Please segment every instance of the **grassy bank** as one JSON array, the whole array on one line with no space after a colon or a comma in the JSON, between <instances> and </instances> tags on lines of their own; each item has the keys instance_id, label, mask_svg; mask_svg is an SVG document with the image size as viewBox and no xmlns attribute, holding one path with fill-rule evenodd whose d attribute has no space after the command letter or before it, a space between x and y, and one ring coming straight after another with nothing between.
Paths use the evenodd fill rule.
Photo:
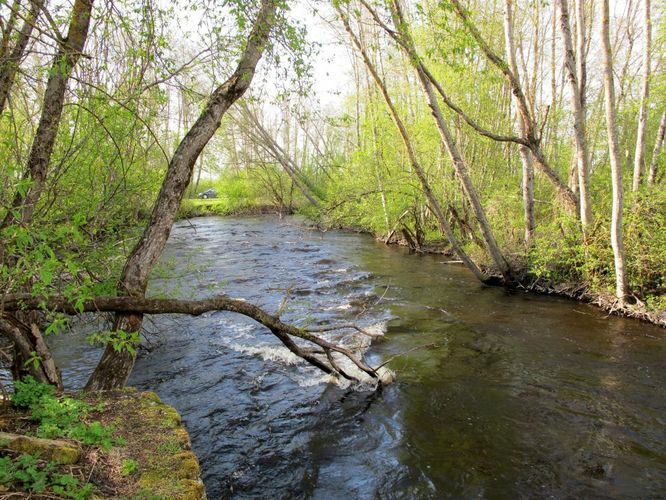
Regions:
<instances>
[{"instance_id":1,"label":"grassy bank","mask_svg":"<svg viewBox=\"0 0 666 500\"><path fill-rule=\"evenodd\" d=\"M246 215L275 214L280 213L287 214L286 209L263 203L262 200L252 199L241 199L217 198L215 199L187 199L182 201L178 214L178 219L183 219L215 215L219 216Z\"/></svg>"},{"instance_id":2,"label":"grassy bank","mask_svg":"<svg viewBox=\"0 0 666 500\"><path fill-rule=\"evenodd\" d=\"M29 378L16 384L16 393L0 406L0 497L70 498L75 499L102 498L177 498L197 500L205 496L198 461L192 452L188 435L176 410L162 403L154 393L140 393L130 389L118 391L80 395L57 395L52 386L40 384Z\"/></svg>"}]
</instances>

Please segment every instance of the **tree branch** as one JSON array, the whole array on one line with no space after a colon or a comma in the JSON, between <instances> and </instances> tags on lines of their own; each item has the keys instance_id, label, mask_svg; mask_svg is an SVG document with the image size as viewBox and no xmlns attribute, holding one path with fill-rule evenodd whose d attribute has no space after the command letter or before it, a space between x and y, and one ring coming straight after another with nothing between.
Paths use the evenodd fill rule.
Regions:
<instances>
[{"instance_id":1,"label":"tree branch","mask_svg":"<svg viewBox=\"0 0 666 500\"><path fill-rule=\"evenodd\" d=\"M60 297L41 298L26 294L5 294L0 301L0 312L7 312L37 310L46 310L73 315L77 315L86 312L111 312L127 314L185 314L195 316L212 311L227 311L237 313L253 319L269 329L292 352L327 373L352 378L348 373L343 372L335 362L330 362L330 352L336 352L347 358L360 370L374 379L379 379L376 370L368 365L350 350L330 342L315 335L322 332L345 329L353 329L368 336L375 336L355 325L329 326L311 330L301 328L282 322L278 316L270 314L257 306L240 299L236 299L223 295L201 300L162 299L124 296L119 297L102 296L79 303ZM315 356L317 352L299 347L290 337L295 337L312 343L322 348L326 354L327 362Z\"/></svg>"}]
</instances>

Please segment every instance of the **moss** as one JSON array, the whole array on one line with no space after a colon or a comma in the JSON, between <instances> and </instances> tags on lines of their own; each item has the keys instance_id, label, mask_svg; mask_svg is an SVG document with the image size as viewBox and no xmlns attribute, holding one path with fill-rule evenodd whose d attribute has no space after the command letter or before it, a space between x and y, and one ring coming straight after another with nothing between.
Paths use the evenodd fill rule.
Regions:
<instances>
[{"instance_id":1,"label":"moss","mask_svg":"<svg viewBox=\"0 0 666 500\"><path fill-rule=\"evenodd\" d=\"M161 399L159 397L155 392L147 391L146 392L142 392L140 395L141 398L158 403L162 403Z\"/></svg>"},{"instance_id":2,"label":"moss","mask_svg":"<svg viewBox=\"0 0 666 500\"><path fill-rule=\"evenodd\" d=\"M179 482L180 489L179 487L180 493L179 498L183 500L199 500L205 498L205 494L203 482L199 480L184 479Z\"/></svg>"},{"instance_id":3,"label":"moss","mask_svg":"<svg viewBox=\"0 0 666 500\"><path fill-rule=\"evenodd\" d=\"M183 426L181 417L177 410L161 401L158 395L153 392L132 393L123 392L113 401L107 401L107 411L114 413L107 418L121 416L119 426L127 442L126 446L118 448L120 461L129 457L141 463L141 473L135 476L134 496L140 498L187 498L197 500L205 497L204 487L200 477L200 467L196 456L191 452L189 435Z\"/></svg>"},{"instance_id":4,"label":"moss","mask_svg":"<svg viewBox=\"0 0 666 500\"><path fill-rule=\"evenodd\" d=\"M44 439L15 434L4 433L0 433L0 439L5 443L5 447L16 452L22 453L39 457L43 459L68 465L77 463L81 456L81 449L77 446L67 441Z\"/></svg>"},{"instance_id":5,"label":"moss","mask_svg":"<svg viewBox=\"0 0 666 500\"><path fill-rule=\"evenodd\" d=\"M190 451L184 451L173 456L179 462L176 474L181 479L188 479L195 480L200 477L200 469L198 461L195 455Z\"/></svg>"},{"instance_id":6,"label":"moss","mask_svg":"<svg viewBox=\"0 0 666 500\"><path fill-rule=\"evenodd\" d=\"M182 426L173 430L173 434L174 440L181 448L190 448L191 444L188 432Z\"/></svg>"}]
</instances>

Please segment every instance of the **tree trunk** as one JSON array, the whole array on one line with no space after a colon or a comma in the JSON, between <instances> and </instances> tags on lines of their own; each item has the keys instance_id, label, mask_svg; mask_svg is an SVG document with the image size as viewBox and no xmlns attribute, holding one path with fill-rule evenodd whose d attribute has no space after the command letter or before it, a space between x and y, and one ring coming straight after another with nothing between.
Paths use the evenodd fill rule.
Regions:
<instances>
[{"instance_id":1,"label":"tree trunk","mask_svg":"<svg viewBox=\"0 0 666 500\"><path fill-rule=\"evenodd\" d=\"M310 203L321 211L321 205L299 176L299 170L294 160L275 140L262 124L256 114L251 111L247 105L243 104L238 107L243 115L251 124L260 136L257 141L258 145L272 156L283 168L297 187Z\"/></svg>"},{"instance_id":2,"label":"tree trunk","mask_svg":"<svg viewBox=\"0 0 666 500\"><path fill-rule=\"evenodd\" d=\"M76 0L72 12L67 38L61 42L51 67L43 102L40 120L28 160L24 178L33 181L26 191L17 190L12 204L0 225L1 229L17 223L27 225L32 218L35 206L41 196L45 183L52 152L60 122L69 78L74 67L80 58L88 33L93 2L89 0ZM13 372L19 374L25 371L25 363L30 359L40 359L40 365L28 370L40 381L62 387L60 375L39 330L37 320L17 314L0 322L0 331L14 341L15 351ZM0 260L4 265L11 266L12 262L7 262L8 258L0 247Z\"/></svg>"},{"instance_id":3,"label":"tree trunk","mask_svg":"<svg viewBox=\"0 0 666 500\"><path fill-rule=\"evenodd\" d=\"M393 122L398 130L406 150L410 163L420 182L424 193L442 231L449 241L455 253L480 281L488 283L489 277L483 273L465 252L453 232L439 202L432 191L424 170L419 163L406 127L401 119L384 83L371 60L352 29L347 16L342 10L340 6L336 5L336 9L343 24L352 42L362 56L364 62L383 97Z\"/></svg>"},{"instance_id":4,"label":"tree trunk","mask_svg":"<svg viewBox=\"0 0 666 500\"><path fill-rule=\"evenodd\" d=\"M653 186L656 182L657 178L657 165L660 152L663 145L666 134L666 106L663 111L654 146L649 170L648 183L649 186Z\"/></svg>"},{"instance_id":5,"label":"tree trunk","mask_svg":"<svg viewBox=\"0 0 666 500\"><path fill-rule=\"evenodd\" d=\"M68 81L74 67L80 58L88 34L93 4L93 0L75 0L67 36L60 44L51 68L43 102L42 113L27 164L25 179L30 179L31 183L26 192L18 190L13 202L0 227L7 227L18 219L23 225L31 218L45 184L52 151L58 130L65 99Z\"/></svg>"},{"instance_id":6,"label":"tree trunk","mask_svg":"<svg viewBox=\"0 0 666 500\"><path fill-rule=\"evenodd\" d=\"M37 325L35 322L23 322L18 319L19 313L0 315L0 332L14 343L14 351L12 369L12 373L15 379L21 379L25 375L31 375L39 382L55 385L59 390L63 388L61 375ZM26 314L21 312L20 314L24 319L35 314Z\"/></svg>"},{"instance_id":7,"label":"tree trunk","mask_svg":"<svg viewBox=\"0 0 666 500\"><path fill-rule=\"evenodd\" d=\"M275 23L278 4L275 0L263 0L246 46L236 69L230 78L213 92L200 116L178 146L170 162L160 192L153 208L150 221L141 238L126 261L119 284L120 292L135 297L140 297L144 295L150 273L165 245L181 201L191 179L196 161L203 149L220 125L222 117L232 104L244 94L253 79L256 67L263 53L271 31ZM134 366L135 355L126 350L117 353L112 345L108 345L84 389L91 391L112 389L124 386ZM142 314L118 314L114 322L114 329L129 332L138 332L142 323Z\"/></svg>"},{"instance_id":8,"label":"tree trunk","mask_svg":"<svg viewBox=\"0 0 666 500\"><path fill-rule=\"evenodd\" d=\"M321 338L319 334L339 330L347 329L355 330L364 335L372 337L377 335L362 329L354 324L335 324L309 328L300 328L282 321L278 314L270 314L257 306L241 299L234 299L224 295L198 300L160 299L148 299L142 296L102 296L80 303L71 301L63 297L50 297L45 300L41 298L36 299L29 293L4 296L6 310L12 311L20 309L36 310L46 307L50 310L72 315L77 315L83 312L116 312L140 317L144 314L184 314L196 316L211 311L227 311L243 315L268 328L288 349L314 366L330 374L340 375L349 379L356 379L343 372L332 357L331 353L337 353L349 359L362 371L373 378L378 378L378 373L350 350ZM317 345L321 350L298 346L290 337L295 337ZM321 360L324 355L327 361Z\"/></svg>"},{"instance_id":9,"label":"tree trunk","mask_svg":"<svg viewBox=\"0 0 666 500\"><path fill-rule=\"evenodd\" d=\"M524 215L524 241L527 248L531 247L534 236L535 227L534 202L534 171L532 157L531 153L528 147L520 145L519 150L522 166L522 188ZM505 34L505 48L509 65L518 80L519 76L516 60L513 23L513 0L505 0L504 32ZM527 125L517 112L517 119L520 132L523 138L528 134ZM514 103L516 107L518 103Z\"/></svg>"},{"instance_id":10,"label":"tree trunk","mask_svg":"<svg viewBox=\"0 0 666 500\"><path fill-rule=\"evenodd\" d=\"M622 305L625 301L628 295L625 271L625 260L623 244L622 214L623 208L623 194L621 162L616 121L615 92L613 77L613 65L609 29L610 20L609 9L609 0L602 0L602 30L601 34L603 51L605 102L609 155L612 180L612 198L611 243L614 255L614 260L616 279L616 295Z\"/></svg>"},{"instance_id":11,"label":"tree trunk","mask_svg":"<svg viewBox=\"0 0 666 500\"><path fill-rule=\"evenodd\" d=\"M461 155L444 119L439 103L431 82L418 55L399 0L393 0L391 5L395 28L401 36L404 42L402 46L417 72L418 78L425 93L439 132L442 142L446 148L455 171L474 213L487 249L493 261L502 275L507 285L511 285L515 280L513 271L501 251L495 239L475 188L469 175L467 166Z\"/></svg>"},{"instance_id":12,"label":"tree trunk","mask_svg":"<svg viewBox=\"0 0 666 500\"><path fill-rule=\"evenodd\" d=\"M587 43L585 15L584 10L585 0L574 0L575 4L576 30L576 73L578 85L578 91L581 109L585 111L586 104L587 78L587 66L586 62L587 50ZM583 118L586 118L584 113Z\"/></svg>"},{"instance_id":13,"label":"tree trunk","mask_svg":"<svg viewBox=\"0 0 666 500\"><path fill-rule=\"evenodd\" d=\"M648 115L649 84L651 68L651 19L651 5L650 0L644 0L644 24L645 40L643 48L643 68L641 96L634 160L632 191L634 192L638 191L645 167L645 146Z\"/></svg>"},{"instance_id":14,"label":"tree trunk","mask_svg":"<svg viewBox=\"0 0 666 500\"><path fill-rule=\"evenodd\" d=\"M32 0L30 3L30 10L19 33L15 44L10 53L5 55L0 61L0 114L4 111L7 100L17 72L21 61L23 59L33 28L36 23L43 4L42 0Z\"/></svg>"},{"instance_id":15,"label":"tree trunk","mask_svg":"<svg viewBox=\"0 0 666 500\"><path fill-rule=\"evenodd\" d=\"M530 111L525 94L519 81L504 60L494 52L488 43L484 39L476 26L470 18L466 10L461 4L459 0L450 0L457 15L488 59L493 64L503 73L511 88L521 118L527 129L527 134L524 138L526 145L530 148L537 166L547 177L555 188L565 207L572 211L578 209L578 200L569 187L561 179L557 173L550 167L542 150L540 133L535 120Z\"/></svg>"},{"instance_id":16,"label":"tree trunk","mask_svg":"<svg viewBox=\"0 0 666 500\"><path fill-rule=\"evenodd\" d=\"M578 70L584 72L584 64L580 61L577 65L577 57L582 60L584 54L574 54L570 25L567 0L556 0L560 16L560 28L564 49L564 64L570 89L574 123L574 135L576 150L576 164L578 183L580 219L584 230L589 227L593 220L589 190L589 156L586 136L584 98L581 92L582 87ZM579 24L584 22L581 12L578 12L577 21L578 48L584 47L584 27ZM579 6L583 0L577 0Z\"/></svg>"}]
</instances>

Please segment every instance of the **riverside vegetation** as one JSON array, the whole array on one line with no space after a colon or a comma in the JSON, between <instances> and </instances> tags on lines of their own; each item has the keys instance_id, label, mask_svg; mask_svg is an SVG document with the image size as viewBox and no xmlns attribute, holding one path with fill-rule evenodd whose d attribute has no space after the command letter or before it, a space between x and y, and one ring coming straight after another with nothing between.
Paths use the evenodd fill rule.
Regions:
<instances>
[{"instance_id":1,"label":"riverside vegetation","mask_svg":"<svg viewBox=\"0 0 666 500\"><path fill-rule=\"evenodd\" d=\"M90 337L105 350L85 389L91 391L123 388L134 366L145 315L229 310L257 320L295 354L328 373L349 378L338 362L346 357L365 375L378 379L377 371L343 347L325 341L317 330L283 323L277 314L224 296L186 302L145 296L148 283L176 218L208 209L221 214L253 211L269 206L282 213L298 211L326 226L354 227L420 251L438 244L485 284L558 292L600 301L607 309L666 323L666 207L664 137L666 133L665 25L663 1L556 0L552 3L513 1L371 2L364 0L316 2L315 19L325 19L339 50L348 52L350 79L332 108L317 103L314 76L327 54L312 41L294 3L281 0L235 1L218 5L177 2L164 6L141 0L122 0L103 4L90 0L78 0L65 7L34 0L0 3L0 263L2 356L17 381L28 376L62 390L65 384L45 337L66 333L69 318L89 313L107 314L105 330ZM209 205L187 200L213 184L223 200ZM343 69L331 68L337 79Z\"/></svg>"},{"instance_id":2,"label":"riverside vegetation","mask_svg":"<svg viewBox=\"0 0 666 500\"><path fill-rule=\"evenodd\" d=\"M55 496L59 498L85 499L96 497L155 498L202 498L203 492L198 462L190 450L190 441L177 412L161 402L154 393L139 393L129 390L81 395L57 395L52 385L39 383L29 376L23 381L17 381L10 402L5 402L0 410L0 495L22 493L28 496Z\"/></svg>"}]
</instances>

